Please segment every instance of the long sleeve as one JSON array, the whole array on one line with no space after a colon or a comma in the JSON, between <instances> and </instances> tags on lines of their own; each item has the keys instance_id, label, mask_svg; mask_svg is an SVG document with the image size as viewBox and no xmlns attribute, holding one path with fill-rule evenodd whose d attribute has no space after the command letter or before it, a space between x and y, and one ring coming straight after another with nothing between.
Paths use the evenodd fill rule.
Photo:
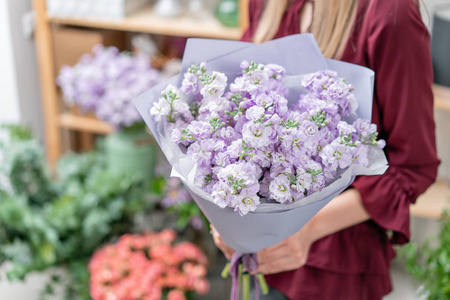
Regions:
<instances>
[{"instance_id":1,"label":"long sleeve","mask_svg":"<svg viewBox=\"0 0 450 300\"><path fill-rule=\"evenodd\" d=\"M373 112L373 122L377 123L381 137L387 141L385 151L390 166L384 175L377 176L360 176L352 186L360 191L365 206L374 221L380 226L393 232L391 243L406 243L409 238L409 205L434 182L439 161L436 155L435 130L433 115L433 97L431 87L433 78L429 42L429 34L421 19L419 11L413 0L390 1L375 1L369 13L367 31L367 66L375 71L375 92Z\"/></svg>"}]
</instances>

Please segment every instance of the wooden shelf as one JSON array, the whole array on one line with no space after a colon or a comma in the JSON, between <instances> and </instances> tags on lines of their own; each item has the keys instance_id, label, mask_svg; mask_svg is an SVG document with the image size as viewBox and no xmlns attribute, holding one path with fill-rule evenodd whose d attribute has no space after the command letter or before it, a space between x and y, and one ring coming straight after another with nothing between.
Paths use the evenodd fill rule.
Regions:
<instances>
[{"instance_id":1,"label":"wooden shelf","mask_svg":"<svg viewBox=\"0 0 450 300\"><path fill-rule=\"evenodd\" d=\"M433 84L434 102L434 107L438 109L450 111L450 88L441 85Z\"/></svg>"},{"instance_id":2,"label":"wooden shelf","mask_svg":"<svg viewBox=\"0 0 450 300\"><path fill-rule=\"evenodd\" d=\"M197 20L185 15L175 18L167 18L161 17L153 13L153 8L149 6L134 14L126 18L120 19L82 18L49 16L48 21L55 24L73 25L92 28L98 28L125 31L151 33L165 35L189 37L198 37L237 40L241 38L242 34L242 29L238 28L225 27L218 22L213 16L201 20Z\"/></svg>"},{"instance_id":3,"label":"wooden shelf","mask_svg":"<svg viewBox=\"0 0 450 300\"><path fill-rule=\"evenodd\" d=\"M44 114L47 156L51 166L55 166L56 161L62 152L60 128L78 131L87 149L92 140L92 134L108 134L113 131L113 127L92 117L75 113L71 111L61 113L58 98L58 92L55 82L55 56L52 44L53 38L52 25L70 25L89 28L105 29L129 32L136 32L185 37L196 37L222 39L236 40L240 39L243 32L248 26L248 0L239 0L240 20L239 28L232 28L223 26L213 16L199 20L192 18L185 14L177 18L163 18L153 13L151 5L126 18L120 19L110 19L56 16L47 14L46 0L32 0L35 16L35 37L41 85L42 102Z\"/></svg>"},{"instance_id":4,"label":"wooden shelf","mask_svg":"<svg viewBox=\"0 0 450 300\"><path fill-rule=\"evenodd\" d=\"M438 180L422 195L418 198L416 204L411 206L410 211L412 216L420 217L425 218L438 219L440 218L444 209L450 209L450 188L448 184L442 180Z\"/></svg>"},{"instance_id":5,"label":"wooden shelf","mask_svg":"<svg viewBox=\"0 0 450 300\"><path fill-rule=\"evenodd\" d=\"M85 132L96 134L108 134L112 132L114 128L109 123L101 121L92 116L78 115L67 112L69 113L64 113L59 116L59 125L63 128Z\"/></svg>"}]
</instances>

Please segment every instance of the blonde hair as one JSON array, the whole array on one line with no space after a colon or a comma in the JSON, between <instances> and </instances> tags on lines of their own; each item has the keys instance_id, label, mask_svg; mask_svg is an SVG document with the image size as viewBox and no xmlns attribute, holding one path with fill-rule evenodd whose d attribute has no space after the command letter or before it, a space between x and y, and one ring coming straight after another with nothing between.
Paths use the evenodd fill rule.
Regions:
<instances>
[{"instance_id":1,"label":"blonde hair","mask_svg":"<svg viewBox=\"0 0 450 300\"><path fill-rule=\"evenodd\" d=\"M331 58L341 58L352 30L359 2L359 0L320 0L314 1L313 16L309 31L313 33L324 56ZM272 39L276 34L285 10L289 8L291 1L287 0L267 0L266 6L262 15L257 29L252 40L256 43L260 43Z\"/></svg>"}]
</instances>

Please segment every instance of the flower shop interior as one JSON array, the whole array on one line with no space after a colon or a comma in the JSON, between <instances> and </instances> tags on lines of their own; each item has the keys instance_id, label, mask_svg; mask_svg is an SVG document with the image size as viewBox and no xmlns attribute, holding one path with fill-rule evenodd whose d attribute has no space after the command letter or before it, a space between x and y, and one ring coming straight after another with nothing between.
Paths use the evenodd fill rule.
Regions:
<instances>
[{"instance_id":1,"label":"flower shop interior","mask_svg":"<svg viewBox=\"0 0 450 300\"><path fill-rule=\"evenodd\" d=\"M171 166L131 101L149 89L179 73L183 69L182 59L188 38L239 40L248 25L248 0L83 0L0 0L0 211L0 300L125 299L228 299L232 282L221 273L228 261L214 244L208 221L179 178L171 176ZM431 49L435 79L433 86L437 145L440 162L437 181L411 207L411 243L396 249L397 255L391 267L393 290L384 300L450 299L450 136L448 130L450 124L450 0L423 0L422 17L431 34Z\"/></svg>"}]
</instances>

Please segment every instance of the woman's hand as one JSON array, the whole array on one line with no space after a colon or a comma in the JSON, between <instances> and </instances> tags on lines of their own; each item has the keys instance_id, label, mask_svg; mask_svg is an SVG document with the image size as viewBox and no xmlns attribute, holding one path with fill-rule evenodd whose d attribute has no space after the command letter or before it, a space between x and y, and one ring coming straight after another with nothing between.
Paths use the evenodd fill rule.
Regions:
<instances>
[{"instance_id":1,"label":"woman's hand","mask_svg":"<svg viewBox=\"0 0 450 300\"><path fill-rule=\"evenodd\" d=\"M259 267L258 272L265 274L270 274L293 270L303 266L306 262L311 244L317 240L323 237L343 229L365 221L371 218L364 206L360 193L355 189L348 189L339 195L321 210L298 232L274 246L269 247L258 252Z\"/></svg>"},{"instance_id":2,"label":"woman's hand","mask_svg":"<svg viewBox=\"0 0 450 300\"><path fill-rule=\"evenodd\" d=\"M258 273L267 274L271 274L298 269L306 263L311 242L307 234L301 230L276 245L261 250L257 253L259 264Z\"/></svg>"},{"instance_id":3,"label":"woman's hand","mask_svg":"<svg viewBox=\"0 0 450 300\"><path fill-rule=\"evenodd\" d=\"M215 245L220 249L228 260L231 260L232 255L234 254L235 250L226 245L225 243L215 228L211 225L211 234L212 234Z\"/></svg>"}]
</instances>

